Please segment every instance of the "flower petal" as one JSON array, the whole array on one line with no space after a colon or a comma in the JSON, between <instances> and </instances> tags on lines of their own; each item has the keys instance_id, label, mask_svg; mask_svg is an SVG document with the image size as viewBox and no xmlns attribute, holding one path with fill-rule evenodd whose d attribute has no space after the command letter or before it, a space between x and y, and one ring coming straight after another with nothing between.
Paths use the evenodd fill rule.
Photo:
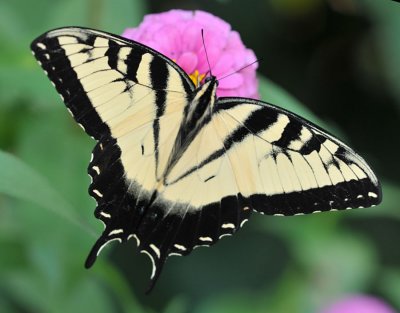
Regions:
<instances>
[{"instance_id":1,"label":"flower petal","mask_svg":"<svg viewBox=\"0 0 400 313\"><path fill-rule=\"evenodd\" d=\"M182 67L185 72L190 74L194 72L198 64L198 58L196 54L192 52L186 52L182 54L181 54L176 61L177 64Z\"/></svg>"},{"instance_id":2,"label":"flower petal","mask_svg":"<svg viewBox=\"0 0 400 313\"><path fill-rule=\"evenodd\" d=\"M239 33L231 30L231 26L223 20L207 12L199 11L172 10L167 12L146 15L142 23L136 28L127 28L122 35L130 39L135 40L149 46L177 62L189 75L197 71L199 75L203 75L211 69L214 75L220 78L226 75L231 75L221 80L217 92L217 96L238 96L259 98L258 91L258 84L256 76L257 63L256 63L236 73L234 72L254 62L256 58L252 50L246 48L242 42ZM210 66L207 61L201 34L203 28L204 41L208 54Z\"/></svg>"},{"instance_id":3,"label":"flower petal","mask_svg":"<svg viewBox=\"0 0 400 313\"><path fill-rule=\"evenodd\" d=\"M224 89L235 89L239 87L243 84L243 76L239 73L235 73L219 81L219 88Z\"/></svg>"},{"instance_id":4,"label":"flower petal","mask_svg":"<svg viewBox=\"0 0 400 313\"><path fill-rule=\"evenodd\" d=\"M234 72L232 55L229 53L224 53L219 59L215 65L212 69L214 75L216 75L218 79L219 78L223 75L229 74Z\"/></svg>"}]
</instances>

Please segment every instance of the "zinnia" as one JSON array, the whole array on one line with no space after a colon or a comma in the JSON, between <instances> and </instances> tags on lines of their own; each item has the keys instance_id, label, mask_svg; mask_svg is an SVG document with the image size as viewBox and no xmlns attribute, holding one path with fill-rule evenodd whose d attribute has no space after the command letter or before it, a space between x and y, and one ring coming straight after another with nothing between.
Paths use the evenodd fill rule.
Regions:
<instances>
[{"instance_id":1,"label":"zinnia","mask_svg":"<svg viewBox=\"0 0 400 313\"><path fill-rule=\"evenodd\" d=\"M259 98L256 74L257 64L255 63L243 69L242 68L250 64L256 60L254 52L246 48L242 42L239 34L231 29L230 25L221 19L207 12L199 11L172 10L167 12L145 16L143 22L136 28L129 28L124 31L122 36L144 44L156 50L172 59L188 73L197 86L202 81L209 70L201 35L201 29L204 29L204 38L212 72L218 79L229 76L221 80L217 92L217 96L234 96L254 98Z\"/></svg>"}]
</instances>

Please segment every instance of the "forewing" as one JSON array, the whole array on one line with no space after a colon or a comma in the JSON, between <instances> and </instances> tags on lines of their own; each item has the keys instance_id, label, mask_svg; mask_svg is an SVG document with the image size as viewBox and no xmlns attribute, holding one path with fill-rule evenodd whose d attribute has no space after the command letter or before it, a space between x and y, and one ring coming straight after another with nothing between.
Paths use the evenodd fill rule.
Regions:
<instances>
[{"instance_id":1,"label":"forewing","mask_svg":"<svg viewBox=\"0 0 400 313\"><path fill-rule=\"evenodd\" d=\"M70 27L53 30L42 35L32 42L31 48L34 55L56 88L68 108L78 123L84 128L87 133L96 139L100 139L104 135L114 131L115 126L123 127L128 117L132 117L137 111L141 111L148 103L155 104L158 100L157 107L151 106L157 115L161 115L165 109L162 103L165 97L181 94L185 95L190 94L194 87L189 77L173 62L159 53L136 42L125 39L121 37L92 29ZM151 120L155 116L149 115L147 120Z\"/></svg>"},{"instance_id":2,"label":"forewing","mask_svg":"<svg viewBox=\"0 0 400 313\"><path fill-rule=\"evenodd\" d=\"M205 185L214 180L219 180L226 187L210 186L211 191L201 197L196 204L197 208L209 203L217 203L222 198L239 194L252 209L266 214L277 215L291 215L333 210L373 206L381 202L381 191L379 181L369 166L356 152L334 137L313 124L292 113L266 103L249 99L233 98L222 98L216 105L217 109L209 123L215 132L214 138L203 144L198 158L192 162L188 151L193 151L190 146L179 162L170 173L167 180L171 185L183 183L187 177L199 176ZM229 167L220 165L229 162ZM208 175L213 180L205 180ZM200 139L195 137L193 144Z\"/></svg>"},{"instance_id":3,"label":"forewing","mask_svg":"<svg viewBox=\"0 0 400 313\"><path fill-rule=\"evenodd\" d=\"M253 100L236 98L227 98L219 101L218 106L219 110L216 114L222 117L228 127L236 130L229 136L225 137L224 144L226 150L240 160L239 168L246 168L246 173L241 176L245 183L240 188L244 197L251 201L251 205L254 210L267 214L278 215L291 215L324 211L374 206L381 201L381 189L378 179L363 158L342 142L322 129L294 114L269 104Z\"/></svg>"}]
</instances>

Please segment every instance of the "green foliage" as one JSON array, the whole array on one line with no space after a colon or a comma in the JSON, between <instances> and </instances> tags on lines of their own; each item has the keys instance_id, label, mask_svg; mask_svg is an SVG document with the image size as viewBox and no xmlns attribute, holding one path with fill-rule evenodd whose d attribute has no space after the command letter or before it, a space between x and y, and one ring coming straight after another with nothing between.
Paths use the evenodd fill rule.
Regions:
<instances>
[{"instance_id":1,"label":"green foliage","mask_svg":"<svg viewBox=\"0 0 400 313\"><path fill-rule=\"evenodd\" d=\"M384 203L377 208L289 218L255 217L235 237L225 239L211 249L200 249L187 258L172 258L152 295L145 297L143 293L148 282L149 260L133 254L133 244L115 249L112 261L108 257L106 248L94 267L88 271L83 268L84 260L97 235L102 231L100 223L93 217L94 201L86 194L90 180L86 173L87 164L94 144L72 120L52 87L29 53L28 46L32 39L48 29L68 25L78 25L95 27L118 33L128 26L134 26L142 19L145 9L145 1L118 0L90 1L59 1L40 0L31 2L14 1L0 2L0 293L0 312L163 312L167 313L258 312L284 313L288 312L313 313L327 303L349 293L375 293L400 308L400 256L381 248L384 242L391 249L396 250L397 238L400 220L399 199L400 181L387 181L383 178ZM376 34L387 34L381 53L392 54L383 73L397 92L398 59L393 56L400 43L392 26L397 23L394 5L386 27L384 17L385 7L372 1L360 1L381 24ZM340 130L319 118L282 88L260 75L260 90L263 100L279 105L311 120L343 138ZM393 222L394 231L377 234L372 231L378 220L384 227ZM375 158L382 158L377 150ZM122 256L122 250L130 252ZM384 258L385 253L393 257Z\"/></svg>"},{"instance_id":2,"label":"green foliage","mask_svg":"<svg viewBox=\"0 0 400 313\"><path fill-rule=\"evenodd\" d=\"M398 82L400 81L400 42L399 38L400 26L400 4L396 1L388 1L384 4L373 0L359 0L359 5L361 6L372 15L376 23L373 40L377 42L378 45L382 47L379 52L381 55L382 65L385 69L383 72L390 87L396 96L400 99L400 90Z\"/></svg>"}]
</instances>

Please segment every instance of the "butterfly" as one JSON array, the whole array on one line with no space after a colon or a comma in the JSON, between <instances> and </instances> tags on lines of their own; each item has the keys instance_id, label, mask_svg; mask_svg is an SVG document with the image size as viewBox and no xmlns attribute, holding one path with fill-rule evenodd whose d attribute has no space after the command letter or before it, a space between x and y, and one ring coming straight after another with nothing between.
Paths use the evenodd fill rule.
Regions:
<instances>
[{"instance_id":1,"label":"butterfly","mask_svg":"<svg viewBox=\"0 0 400 313\"><path fill-rule=\"evenodd\" d=\"M241 228L253 212L270 215L283 216L375 206L382 198L380 183L372 170L360 156L344 143L312 123L295 114L268 103L252 99L236 97L217 98L218 79L210 74L200 86L195 86L189 76L172 60L149 47L113 34L86 28L67 27L50 31L35 39L31 45L32 52L57 90L74 119L97 142L87 171L92 179L88 192L96 199L95 217L104 223L105 229L92 248L85 263L87 269L93 265L102 248L112 240L122 242L134 238L140 251L147 254L152 261L151 288L155 283L167 258L172 255L188 255L195 247L212 245L225 236L231 235Z\"/></svg>"}]
</instances>

